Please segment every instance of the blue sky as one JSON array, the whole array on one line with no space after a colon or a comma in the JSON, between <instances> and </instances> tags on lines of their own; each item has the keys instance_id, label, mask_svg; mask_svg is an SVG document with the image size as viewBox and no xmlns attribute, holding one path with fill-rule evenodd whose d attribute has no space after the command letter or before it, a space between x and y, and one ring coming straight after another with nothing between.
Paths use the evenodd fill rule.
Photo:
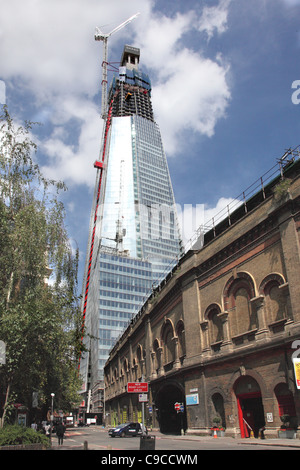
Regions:
<instances>
[{"instance_id":1,"label":"blue sky","mask_svg":"<svg viewBox=\"0 0 300 470\"><path fill-rule=\"evenodd\" d=\"M237 196L274 165L287 148L299 146L300 106L291 96L297 91L291 87L300 77L299 59L300 49L300 0L142 0L110 0L9 0L1 0L0 37L0 97L17 121L30 120L42 123L33 130L33 137L40 147L36 158L46 176L65 181L69 189L63 198L67 213L66 223L71 242L80 249L79 284L82 279L95 177L94 163L100 152L102 121L100 117L102 44L94 40L95 26L108 32L138 11L139 17L109 39L109 62L119 62L124 43L141 49L140 68L150 75L155 116L161 130L170 170L176 202L182 210L201 205L203 218L208 221L214 213ZM188 239L199 220L193 220L183 234Z\"/></svg>"}]
</instances>

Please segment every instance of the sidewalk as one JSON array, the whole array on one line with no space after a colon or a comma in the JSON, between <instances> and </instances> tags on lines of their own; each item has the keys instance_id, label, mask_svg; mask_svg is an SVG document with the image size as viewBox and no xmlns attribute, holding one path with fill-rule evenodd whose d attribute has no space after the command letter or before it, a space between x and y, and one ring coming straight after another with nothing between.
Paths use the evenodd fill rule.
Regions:
<instances>
[{"instance_id":1,"label":"sidewalk","mask_svg":"<svg viewBox=\"0 0 300 470\"><path fill-rule=\"evenodd\" d=\"M216 443L218 440L234 442L240 444L259 445L280 446L291 447L300 449L300 439L281 439L277 438L271 439L247 438L241 438L227 437L219 437L216 439ZM215 438L212 436L202 436L189 434L187 435L172 435L172 438L178 440L184 440L184 439L196 441L210 441ZM165 435L157 431L153 431L148 433L161 439L168 438L171 436L169 435Z\"/></svg>"}]
</instances>

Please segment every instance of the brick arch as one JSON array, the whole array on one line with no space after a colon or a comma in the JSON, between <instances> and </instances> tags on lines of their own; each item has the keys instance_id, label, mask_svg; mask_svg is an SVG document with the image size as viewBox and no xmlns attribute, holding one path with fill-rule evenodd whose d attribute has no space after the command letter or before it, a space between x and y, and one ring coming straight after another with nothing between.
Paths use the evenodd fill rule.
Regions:
<instances>
[{"instance_id":1,"label":"brick arch","mask_svg":"<svg viewBox=\"0 0 300 470\"><path fill-rule=\"evenodd\" d=\"M165 334L168 330L169 329L171 329L172 335L173 338L175 335L175 330L174 325L171 319L167 318L166 317L162 325L161 329L160 338L162 343L164 343L163 339Z\"/></svg>"},{"instance_id":2,"label":"brick arch","mask_svg":"<svg viewBox=\"0 0 300 470\"><path fill-rule=\"evenodd\" d=\"M264 278L259 287L259 294L264 295L265 293L265 289L267 285L268 284L272 282L277 282L279 286L286 283L286 281L283 275L279 273L270 273L269 275Z\"/></svg>"},{"instance_id":3,"label":"brick arch","mask_svg":"<svg viewBox=\"0 0 300 470\"><path fill-rule=\"evenodd\" d=\"M155 351L161 347L161 342L159 338L155 338L153 342L153 350Z\"/></svg>"},{"instance_id":4,"label":"brick arch","mask_svg":"<svg viewBox=\"0 0 300 470\"><path fill-rule=\"evenodd\" d=\"M253 276L246 272L239 272L235 276L231 276L229 280L226 283L223 292L223 303L225 312L228 308L230 295L234 289L237 289L241 284L246 287L249 294L250 299L256 297L256 287L255 282Z\"/></svg>"},{"instance_id":5,"label":"brick arch","mask_svg":"<svg viewBox=\"0 0 300 470\"><path fill-rule=\"evenodd\" d=\"M143 358L143 348L141 344L138 344L137 348L136 349L136 353L137 361L140 362Z\"/></svg>"},{"instance_id":6,"label":"brick arch","mask_svg":"<svg viewBox=\"0 0 300 470\"><path fill-rule=\"evenodd\" d=\"M221 308L220 305L216 303L213 303L209 305L205 311L204 317L209 323L209 342L211 343L215 343L223 340L224 336L223 329L223 325L221 320L218 314L222 313L221 312Z\"/></svg>"},{"instance_id":7,"label":"brick arch","mask_svg":"<svg viewBox=\"0 0 300 470\"><path fill-rule=\"evenodd\" d=\"M176 325L175 331L176 333L181 329L183 328L184 330L184 323L182 319L178 320L178 321Z\"/></svg>"},{"instance_id":8,"label":"brick arch","mask_svg":"<svg viewBox=\"0 0 300 470\"><path fill-rule=\"evenodd\" d=\"M229 394L231 398L235 396L235 386L238 380L239 379L244 376L249 376L256 381L259 387L260 387L261 393L263 397L269 396L269 391L266 383L264 379L261 374L254 369L251 369L245 368L242 364L241 367L232 374L227 385L227 389Z\"/></svg>"},{"instance_id":9,"label":"brick arch","mask_svg":"<svg viewBox=\"0 0 300 470\"><path fill-rule=\"evenodd\" d=\"M126 373L129 369L129 363L127 358L125 357L123 361L123 367Z\"/></svg>"},{"instance_id":10,"label":"brick arch","mask_svg":"<svg viewBox=\"0 0 300 470\"><path fill-rule=\"evenodd\" d=\"M209 316L212 311L215 310L219 313L221 313L221 306L217 303L211 303L206 309L204 315L204 319L207 320L209 319Z\"/></svg>"},{"instance_id":11,"label":"brick arch","mask_svg":"<svg viewBox=\"0 0 300 470\"><path fill-rule=\"evenodd\" d=\"M277 273L271 273L264 278L260 285L260 289L259 291L260 295L264 296L265 302L264 306L266 318L269 324L270 323L282 320L287 317L287 303L286 292L279 288L285 284L285 279L281 274Z\"/></svg>"}]
</instances>

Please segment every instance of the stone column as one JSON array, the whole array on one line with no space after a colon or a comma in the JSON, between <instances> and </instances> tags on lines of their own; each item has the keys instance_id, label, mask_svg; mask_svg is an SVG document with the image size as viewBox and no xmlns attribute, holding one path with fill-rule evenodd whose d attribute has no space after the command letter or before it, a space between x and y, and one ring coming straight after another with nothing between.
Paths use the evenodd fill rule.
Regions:
<instances>
[{"instance_id":1,"label":"stone column","mask_svg":"<svg viewBox=\"0 0 300 470\"><path fill-rule=\"evenodd\" d=\"M221 347L224 350L230 350L232 347L232 343L231 339L229 323L229 319L228 317L229 315L227 311L225 311L218 314L218 316L222 322L223 335L223 339Z\"/></svg>"},{"instance_id":2,"label":"stone column","mask_svg":"<svg viewBox=\"0 0 300 470\"><path fill-rule=\"evenodd\" d=\"M250 300L250 304L251 303L253 308L256 309L258 328L258 330L256 334L256 338L257 340L264 339L268 336L269 336L269 331L267 325L264 307L264 299L265 299L263 295L258 295L260 296L255 297Z\"/></svg>"},{"instance_id":3,"label":"stone column","mask_svg":"<svg viewBox=\"0 0 300 470\"><path fill-rule=\"evenodd\" d=\"M145 367L143 372L145 376L145 378L147 378L151 377L153 369L152 364L152 352L153 342L151 324L150 319L150 315L149 313L145 313L146 318L145 323L145 354L146 352L145 358L146 362Z\"/></svg>"},{"instance_id":4,"label":"stone column","mask_svg":"<svg viewBox=\"0 0 300 470\"><path fill-rule=\"evenodd\" d=\"M156 368L155 365L156 355L155 351L151 351L151 378L152 380L156 378L157 376Z\"/></svg>"},{"instance_id":5,"label":"stone column","mask_svg":"<svg viewBox=\"0 0 300 470\"><path fill-rule=\"evenodd\" d=\"M162 347L160 347L157 349L158 359L158 376L160 376L164 374L164 369L162 363L162 355L163 351Z\"/></svg>"},{"instance_id":6,"label":"stone column","mask_svg":"<svg viewBox=\"0 0 300 470\"><path fill-rule=\"evenodd\" d=\"M132 369L133 367L133 358L132 347L131 340L129 340L129 368L128 366L129 372L129 382L135 381L133 379Z\"/></svg>"},{"instance_id":7,"label":"stone column","mask_svg":"<svg viewBox=\"0 0 300 470\"><path fill-rule=\"evenodd\" d=\"M172 340L174 343L174 357L173 368L176 369L180 368L180 363L178 349L178 343L179 341L178 336L174 336L172 339Z\"/></svg>"},{"instance_id":8,"label":"stone column","mask_svg":"<svg viewBox=\"0 0 300 470\"><path fill-rule=\"evenodd\" d=\"M200 322L201 330L201 340L202 350L202 354L206 356L209 355L210 351L209 339L208 328L209 322L206 320L202 322Z\"/></svg>"},{"instance_id":9,"label":"stone column","mask_svg":"<svg viewBox=\"0 0 300 470\"><path fill-rule=\"evenodd\" d=\"M145 361L143 358L140 362L141 375L145 377Z\"/></svg>"}]
</instances>

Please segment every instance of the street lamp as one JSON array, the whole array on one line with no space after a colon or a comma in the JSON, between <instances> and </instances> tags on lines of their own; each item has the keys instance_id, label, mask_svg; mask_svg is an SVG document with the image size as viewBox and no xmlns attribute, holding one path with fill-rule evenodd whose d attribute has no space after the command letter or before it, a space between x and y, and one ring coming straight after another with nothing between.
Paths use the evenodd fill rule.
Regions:
<instances>
[{"instance_id":1,"label":"street lamp","mask_svg":"<svg viewBox=\"0 0 300 470\"><path fill-rule=\"evenodd\" d=\"M50 420L51 424L50 425L50 442L52 446L52 436L53 420L53 403L55 394L53 393L51 393L51 415Z\"/></svg>"}]
</instances>

